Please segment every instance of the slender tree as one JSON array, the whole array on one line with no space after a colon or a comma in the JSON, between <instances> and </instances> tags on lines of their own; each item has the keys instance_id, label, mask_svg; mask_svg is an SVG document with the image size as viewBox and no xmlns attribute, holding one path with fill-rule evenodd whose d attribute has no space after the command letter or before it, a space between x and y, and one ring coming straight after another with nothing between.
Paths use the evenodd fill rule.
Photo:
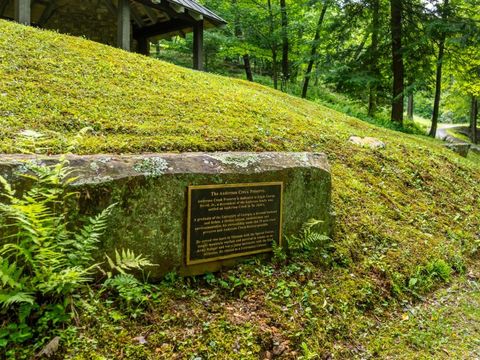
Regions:
<instances>
[{"instance_id":1,"label":"slender tree","mask_svg":"<svg viewBox=\"0 0 480 360\"><path fill-rule=\"evenodd\" d=\"M282 39L282 90L286 91L287 84L289 77L289 49L288 26L288 21L286 0L280 0L281 19Z\"/></svg>"},{"instance_id":2,"label":"slender tree","mask_svg":"<svg viewBox=\"0 0 480 360\"><path fill-rule=\"evenodd\" d=\"M244 37L242 28L240 20L240 15L237 9L237 0L232 0L232 7L235 15L234 16L234 29L235 35L240 41L244 41ZM246 53L242 55L243 59L244 68L247 80L252 82L254 81L251 67L250 56L248 53Z\"/></svg>"},{"instance_id":3,"label":"slender tree","mask_svg":"<svg viewBox=\"0 0 480 360\"><path fill-rule=\"evenodd\" d=\"M440 14L442 22L440 24L439 35L438 50L438 54L436 68L436 76L434 102L433 107L431 128L429 134L431 137L435 137L438 125L439 110L440 104L441 91L442 81L442 70L444 59L446 37L447 37L446 31L444 28L445 24L448 19L449 11L449 0L444 0L443 6L440 10Z\"/></svg>"},{"instance_id":4,"label":"slender tree","mask_svg":"<svg viewBox=\"0 0 480 360\"><path fill-rule=\"evenodd\" d=\"M378 49L379 43L380 13L380 0L373 0L371 5L372 9L371 38L370 55L369 63L370 61L370 71L373 78L369 86L368 116L372 116L376 113L377 107L378 84L380 76L380 73L378 65L378 60L379 56Z\"/></svg>"},{"instance_id":5,"label":"slender tree","mask_svg":"<svg viewBox=\"0 0 480 360\"><path fill-rule=\"evenodd\" d=\"M477 144L478 140L477 131L478 109L478 99L475 95L471 97L470 116L470 131L471 141L475 144Z\"/></svg>"},{"instance_id":6,"label":"slender tree","mask_svg":"<svg viewBox=\"0 0 480 360\"><path fill-rule=\"evenodd\" d=\"M392 103L391 120L398 123L403 124L404 98L403 94L404 90L404 69L402 49L402 14L403 0L390 0L391 14L391 27L392 49L392 64L393 86Z\"/></svg>"},{"instance_id":7,"label":"slender tree","mask_svg":"<svg viewBox=\"0 0 480 360\"><path fill-rule=\"evenodd\" d=\"M320 35L323 23L327 9L328 5L328 0L324 0L318 22L316 28L314 38L311 49L310 56L305 74L302 91L302 98L306 98L307 96L308 89L313 67L316 59L317 54L317 50L320 42Z\"/></svg>"}]
</instances>

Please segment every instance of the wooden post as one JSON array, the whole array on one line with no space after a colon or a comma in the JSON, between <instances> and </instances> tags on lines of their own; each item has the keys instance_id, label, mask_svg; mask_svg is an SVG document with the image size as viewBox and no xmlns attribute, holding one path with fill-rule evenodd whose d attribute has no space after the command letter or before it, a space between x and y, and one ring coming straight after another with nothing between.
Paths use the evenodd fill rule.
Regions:
<instances>
[{"instance_id":1,"label":"wooden post","mask_svg":"<svg viewBox=\"0 0 480 360\"><path fill-rule=\"evenodd\" d=\"M203 33L204 27L203 21L199 21L194 24L193 29L193 68L197 70L204 70L204 60L203 37Z\"/></svg>"},{"instance_id":2,"label":"wooden post","mask_svg":"<svg viewBox=\"0 0 480 360\"><path fill-rule=\"evenodd\" d=\"M130 51L131 33L131 13L129 4L129 0L118 0L117 17L117 47L125 50Z\"/></svg>"},{"instance_id":3,"label":"wooden post","mask_svg":"<svg viewBox=\"0 0 480 360\"><path fill-rule=\"evenodd\" d=\"M147 37L141 37L137 39L137 53L144 55L149 56L150 52L150 43Z\"/></svg>"},{"instance_id":4,"label":"wooden post","mask_svg":"<svg viewBox=\"0 0 480 360\"><path fill-rule=\"evenodd\" d=\"M15 0L15 21L22 24L26 25L30 25L31 21L31 0Z\"/></svg>"}]
</instances>

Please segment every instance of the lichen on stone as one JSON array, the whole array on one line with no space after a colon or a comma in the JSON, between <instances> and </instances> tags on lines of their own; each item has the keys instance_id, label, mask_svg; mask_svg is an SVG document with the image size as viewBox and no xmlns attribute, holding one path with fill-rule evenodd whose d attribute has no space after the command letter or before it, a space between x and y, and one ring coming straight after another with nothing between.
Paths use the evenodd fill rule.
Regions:
<instances>
[{"instance_id":1,"label":"lichen on stone","mask_svg":"<svg viewBox=\"0 0 480 360\"><path fill-rule=\"evenodd\" d=\"M308 154L304 152L301 152L297 153L293 153L292 155L303 164L305 165L310 163Z\"/></svg>"},{"instance_id":2,"label":"lichen on stone","mask_svg":"<svg viewBox=\"0 0 480 360\"><path fill-rule=\"evenodd\" d=\"M40 160L36 159L31 159L33 160L30 160L22 162L21 163L16 169L16 173L21 174L26 174L30 172L33 166L34 167L41 166L45 164Z\"/></svg>"},{"instance_id":3,"label":"lichen on stone","mask_svg":"<svg viewBox=\"0 0 480 360\"><path fill-rule=\"evenodd\" d=\"M90 169L93 171L97 172L99 169L99 167L97 163L95 162L91 162L90 165Z\"/></svg>"},{"instance_id":4,"label":"lichen on stone","mask_svg":"<svg viewBox=\"0 0 480 360\"><path fill-rule=\"evenodd\" d=\"M112 159L112 157L102 157L97 160L97 161L101 163L105 164L111 161Z\"/></svg>"},{"instance_id":5,"label":"lichen on stone","mask_svg":"<svg viewBox=\"0 0 480 360\"><path fill-rule=\"evenodd\" d=\"M224 164L229 165L233 165L242 168L246 168L252 164L256 162L257 162L259 157L256 155L243 155L225 154L221 153L223 154L211 154L210 157Z\"/></svg>"},{"instance_id":6,"label":"lichen on stone","mask_svg":"<svg viewBox=\"0 0 480 360\"><path fill-rule=\"evenodd\" d=\"M168 168L168 162L164 159L160 157L148 157L150 158L145 158L136 163L133 167L136 172L141 173L145 175L155 176L162 175Z\"/></svg>"}]
</instances>

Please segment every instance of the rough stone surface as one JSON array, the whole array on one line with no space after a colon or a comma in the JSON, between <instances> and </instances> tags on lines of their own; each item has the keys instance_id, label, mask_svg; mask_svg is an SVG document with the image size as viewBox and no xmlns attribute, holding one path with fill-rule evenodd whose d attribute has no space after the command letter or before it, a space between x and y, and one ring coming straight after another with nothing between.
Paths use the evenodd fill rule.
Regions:
<instances>
[{"instance_id":1,"label":"rough stone surface","mask_svg":"<svg viewBox=\"0 0 480 360\"><path fill-rule=\"evenodd\" d=\"M349 138L349 142L362 147L367 147L373 149L382 149L386 147L385 143L375 138L369 137L362 138L357 136L352 136Z\"/></svg>"},{"instance_id":2,"label":"rough stone surface","mask_svg":"<svg viewBox=\"0 0 480 360\"><path fill-rule=\"evenodd\" d=\"M447 148L457 153L461 156L463 157L467 157L470 149L471 148L471 144L460 142L450 142L445 145ZM445 139L445 141L450 141L447 139Z\"/></svg>"},{"instance_id":3,"label":"rough stone surface","mask_svg":"<svg viewBox=\"0 0 480 360\"><path fill-rule=\"evenodd\" d=\"M185 263L185 241L187 197L187 186L193 185L249 183L279 181L284 181L283 222L283 235L297 234L304 222L311 218L323 220L323 231L330 233L332 223L330 206L331 198L331 177L326 155L314 153L206 153L160 154L122 156L110 155L69 156L68 159L77 179L73 185L79 192L78 208L81 215L92 216L113 203L117 203L110 220L110 224L102 245L104 249L98 254L111 253L116 249L128 248L148 256L159 266L152 269L152 277L156 278L170 271L177 271L182 274L195 274L219 270L222 266L234 264L236 260L228 260L187 267ZM22 177L18 174L25 171L25 161L35 161L50 164L58 161L58 157L34 157L21 155L0 155L0 174L18 187L22 186Z\"/></svg>"}]
</instances>

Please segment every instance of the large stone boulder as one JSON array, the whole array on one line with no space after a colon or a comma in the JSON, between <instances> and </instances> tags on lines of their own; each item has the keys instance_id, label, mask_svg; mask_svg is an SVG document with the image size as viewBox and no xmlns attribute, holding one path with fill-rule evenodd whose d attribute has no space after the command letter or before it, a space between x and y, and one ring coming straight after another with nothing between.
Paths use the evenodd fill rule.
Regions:
<instances>
[{"instance_id":1,"label":"large stone boulder","mask_svg":"<svg viewBox=\"0 0 480 360\"><path fill-rule=\"evenodd\" d=\"M134 251L148 256L157 267L152 268L152 277L157 278L170 271L176 271L182 274L196 274L219 270L222 266L234 264L239 259L231 259L187 266L185 261L187 202L187 187L193 185L259 183L272 182L283 182L283 235L298 233L303 223L312 217L324 221L322 232L331 233L331 177L326 155L317 153L243 153L216 153L152 154L146 155L101 155L79 156L72 155L67 157L77 179L73 184L80 194L78 201L79 214L92 216L113 203L117 203L111 216L109 228L105 235L99 258L103 257L104 252L111 254L116 249L128 248ZM25 171L25 161L37 160L47 164L58 162L58 157L36 157L20 155L0 155L0 174L18 187L22 187L22 177L18 174Z\"/></svg>"}]
</instances>

